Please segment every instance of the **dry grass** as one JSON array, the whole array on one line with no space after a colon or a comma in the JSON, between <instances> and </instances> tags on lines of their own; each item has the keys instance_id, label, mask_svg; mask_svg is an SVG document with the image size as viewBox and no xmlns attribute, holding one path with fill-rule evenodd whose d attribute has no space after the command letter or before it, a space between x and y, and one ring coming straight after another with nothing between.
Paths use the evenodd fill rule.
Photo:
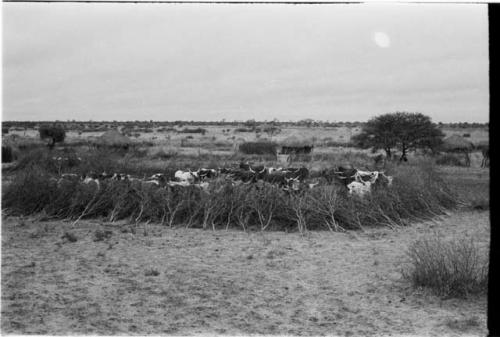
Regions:
<instances>
[{"instance_id":1,"label":"dry grass","mask_svg":"<svg viewBox=\"0 0 500 337\"><path fill-rule=\"evenodd\" d=\"M69 223L13 218L4 219L2 227L2 333L31 334L212 334L232 334L351 335L456 335L459 329L461 334L484 335L486 331L486 299L482 297L443 300L425 291L415 291L400 275L401 266L406 260L405 251L414 240L426 235L432 227L447 239L468 233L485 246L489 240L489 212L456 213L438 222L421 223L395 231L386 228L370 229L356 233L311 232L305 236L275 232L210 231L198 229L172 229L155 225L117 226L85 221L71 229ZM102 241L93 241L97 230L112 231L112 235ZM75 242L61 239L61 235L69 230L79 239Z\"/></svg>"}]
</instances>

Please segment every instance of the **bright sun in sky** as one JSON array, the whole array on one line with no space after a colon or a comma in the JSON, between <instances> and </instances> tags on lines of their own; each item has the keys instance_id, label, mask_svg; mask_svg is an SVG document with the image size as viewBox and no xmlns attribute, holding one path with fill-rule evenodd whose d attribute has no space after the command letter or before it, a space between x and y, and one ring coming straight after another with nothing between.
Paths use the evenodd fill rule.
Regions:
<instances>
[{"instance_id":1,"label":"bright sun in sky","mask_svg":"<svg viewBox=\"0 0 500 337\"><path fill-rule=\"evenodd\" d=\"M382 32L375 32L373 38L375 42L378 46L382 48L386 48L390 46L390 39L388 35L386 33Z\"/></svg>"}]
</instances>

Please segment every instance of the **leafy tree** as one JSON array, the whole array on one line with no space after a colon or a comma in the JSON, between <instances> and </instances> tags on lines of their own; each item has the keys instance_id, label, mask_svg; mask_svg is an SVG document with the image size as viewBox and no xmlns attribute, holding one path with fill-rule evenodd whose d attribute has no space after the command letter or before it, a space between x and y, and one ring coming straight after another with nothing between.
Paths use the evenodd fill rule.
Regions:
<instances>
[{"instance_id":1,"label":"leafy tree","mask_svg":"<svg viewBox=\"0 0 500 337\"><path fill-rule=\"evenodd\" d=\"M370 148L374 151L381 149L385 151L388 158L391 158L393 149L399 149L402 153L399 161L407 161L407 153L418 149L429 150L433 151L441 145L444 135L440 129L433 123L429 117L420 113L398 112L378 116L369 120L362 130L360 134L353 136L352 141L358 146L365 148Z\"/></svg>"},{"instance_id":2,"label":"leafy tree","mask_svg":"<svg viewBox=\"0 0 500 337\"><path fill-rule=\"evenodd\" d=\"M53 126L47 125L42 125L44 126L40 126L39 130L40 138L43 139L49 139L50 141L47 145L51 150L55 145L55 143L64 141L66 134L64 128L60 126L54 125Z\"/></svg>"}]
</instances>

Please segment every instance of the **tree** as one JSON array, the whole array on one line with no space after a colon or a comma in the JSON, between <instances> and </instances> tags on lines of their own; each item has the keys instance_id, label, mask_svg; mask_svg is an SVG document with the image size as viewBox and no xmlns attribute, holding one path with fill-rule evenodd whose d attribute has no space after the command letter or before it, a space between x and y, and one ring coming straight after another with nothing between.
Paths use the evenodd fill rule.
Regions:
<instances>
[{"instance_id":1,"label":"tree","mask_svg":"<svg viewBox=\"0 0 500 337\"><path fill-rule=\"evenodd\" d=\"M378 116L369 120L360 133L351 139L358 146L365 148L371 148L375 151L382 148L386 153L387 157L391 159L392 149L399 149L401 153L400 161L407 161L407 152L419 149L435 151L441 145L444 135L440 129L433 123L429 117L420 113L398 112Z\"/></svg>"},{"instance_id":2,"label":"tree","mask_svg":"<svg viewBox=\"0 0 500 337\"><path fill-rule=\"evenodd\" d=\"M39 128L40 139L49 139L50 141L47 145L51 150L55 145L55 143L64 141L66 135L63 127L55 125L52 126L48 125L44 125Z\"/></svg>"}]
</instances>

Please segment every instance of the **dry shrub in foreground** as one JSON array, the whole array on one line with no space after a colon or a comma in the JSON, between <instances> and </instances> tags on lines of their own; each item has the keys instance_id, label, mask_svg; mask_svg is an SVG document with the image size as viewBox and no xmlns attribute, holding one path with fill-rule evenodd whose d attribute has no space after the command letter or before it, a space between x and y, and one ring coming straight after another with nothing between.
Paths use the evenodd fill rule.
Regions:
<instances>
[{"instance_id":1,"label":"dry shrub in foreground","mask_svg":"<svg viewBox=\"0 0 500 337\"><path fill-rule=\"evenodd\" d=\"M428 236L415 242L409 247L407 254L411 265L402 274L412 282L415 287L424 287L429 288L437 294L444 297L465 297L470 294L485 293L487 289L488 271L488 265L487 254L480 249L474 239L465 237L459 238L452 241L446 241L436 236L432 237Z\"/></svg>"}]
</instances>

